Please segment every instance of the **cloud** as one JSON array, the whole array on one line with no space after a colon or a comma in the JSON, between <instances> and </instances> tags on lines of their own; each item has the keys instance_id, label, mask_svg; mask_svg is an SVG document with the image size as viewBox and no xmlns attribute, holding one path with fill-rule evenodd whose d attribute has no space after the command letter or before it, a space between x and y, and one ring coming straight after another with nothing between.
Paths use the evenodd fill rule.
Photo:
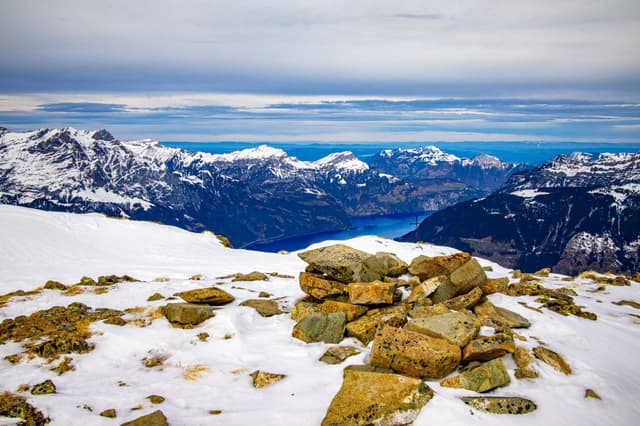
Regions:
<instances>
[{"instance_id":1,"label":"cloud","mask_svg":"<svg viewBox=\"0 0 640 426\"><path fill-rule=\"evenodd\" d=\"M425 14L415 13L399 13L392 16L399 18L407 19L428 20L436 20L441 19L444 17L440 14L436 13Z\"/></svg>"},{"instance_id":2,"label":"cloud","mask_svg":"<svg viewBox=\"0 0 640 426\"><path fill-rule=\"evenodd\" d=\"M125 111L126 104L113 104L93 102L59 102L57 103L51 103L39 105L36 110L47 112L76 113L108 113L121 112Z\"/></svg>"}]
</instances>

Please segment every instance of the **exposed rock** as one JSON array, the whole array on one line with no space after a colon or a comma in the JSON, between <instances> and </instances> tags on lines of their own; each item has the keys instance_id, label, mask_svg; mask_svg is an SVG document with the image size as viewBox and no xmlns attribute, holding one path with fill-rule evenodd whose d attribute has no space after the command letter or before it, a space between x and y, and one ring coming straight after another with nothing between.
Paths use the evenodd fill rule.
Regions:
<instances>
[{"instance_id":1,"label":"exposed rock","mask_svg":"<svg viewBox=\"0 0 640 426\"><path fill-rule=\"evenodd\" d=\"M162 294L155 292L157 293L155 293L147 298L147 301L156 301L164 299L164 297Z\"/></svg>"},{"instance_id":2,"label":"exposed rock","mask_svg":"<svg viewBox=\"0 0 640 426\"><path fill-rule=\"evenodd\" d=\"M502 277L500 278L487 278L486 282L482 288L483 293L486 295L500 292L504 292L507 290L509 283L509 277Z\"/></svg>"},{"instance_id":3,"label":"exposed rock","mask_svg":"<svg viewBox=\"0 0 640 426\"><path fill-rule=\"evenodd\" d=\"M452 311L443 304L439 304L431 306L422 306L412 309L409 313L410 318L426 318L451 312Z\"/></svg>"},{"instance_id":4,"label":"exposed rock","mask_svg":"<svg viewBox=\"0 0 640 426\"><path fill-rule=\"evenodd\" d=\"M469 292L475 287L482 287L486 281L486 274L476 259L471 259L463 265L452 272L444 283L440 285L431 298L434 303L439 303L455 296Z\"/></svg>"},{"instance_id":5,"label":"exposed rock","mask_svg":"<svg viewBox=\"0 0 640 426\"><path fill-rule=\"evenodd\" d=\"M126 325L127 322L121 317L117 317L116 316L108 318L102 322L104 322L106 324L114 325L118 326L122 326Z\"/></svg>"},{"instance_id":6,"label":"exposed rock","mask_svg":"<svg viewBox=\"0 0 640 426\"><path fill-rule=\"evenodd\" d=\"M379 276L397 277L408 272L408 265L394 254L385 252L377 252L376 254L363 260L364 267L381 275Z\"/></svg>"},{"instance_id":7,"label":"exposed rock","mask_svg":"<svg viewBox=\"0 0 640 426\"><path fill-rule=\"evenodd\" d=\"M473 340L463 348L462 355L463 362L480 361L486 361L503 356L507 353L515 353L515 344L512 336L504 333L500 333L492 336L482 336Z\"/></svg>"},{"instance_id":8,"label":"exposed rock","mask_svg":"<svg viewBox=\"0 0 640 426\"><path fill-rule=\"evenodd\" d=\"M140 282L136 279L127 275L118 276L116 275L107 275L105 276L99 276L98 278L97 285L101 286L110 285L114 285L123 282Z\"/></svg>"},{"instance_id":9,"label":"exposed rock","mask_svg":"<svg viewBox=\"0 0 640 426\"><path fill-rule=\"evenodd\" d=\"M323 354L319 360L328 364L337 364L341 363L350 357L358 354L361 352L357 348L350 346L335 346L330 348Z\"/></svg>"},{"instance_id":10,"label":"exposed rock","mask_svg":"<svg viewBox=\"0 0 640 426\"><path fill-rule=\"evenodd\" d=\"M468 253L463 252L445 256L430 257L421 255L412 260L412 261L408 268L410 273L419 277L422 281L441 275L447 276L470 260L472 258Z\"/></svg>"},{"instance_id":11,"label":"exposed rock","mask_svg":"<svg viewBox=\"0 0 640 426\"><path fill-rule=\"evenodd\" d=\"M56 290L60 290L62 291L67 289L67 286L57 281L51 280L50 280L45 283L44 288L47 289Z\"/></svg>"},{"instance_id":12,"label":"exposed rock","mask_svg":"<svg viewBox=\"0 0 640 426\"><path fill-rule=\"evenodd\" d=\"M344 335L346 320L346 316L344 312L328 313L315 312L303 318L295 325L292 332L292 336L303 341L308 343L312 342L339 343L342 339Z\"/></svg>"},{"instance_id":13,"label":"exposed rock","mask_svg":"<svg viewBox=\"0 0 640 426\"><path fill-rule=\"evenodd\" d=\"M360 282L349 283L348 287L349 297L349 302L353 304L371 305L388 304L392 304L394 301L394 296L396 289L395 284L378 281L364 283Z\"/></svg>"},{"instance_id":14,"label":"exposed rock","mask_svg":"<svg viewBox=\"0 0 640 426\"><path fill-rule=\"evenodd\" d=\"M39 410L27 402L26 398L6 391L1 393L0 394L0 416L4 416L12 418L19 418L24 421L17 424L29 426L43 426L50 423L50 419L45 417Z\"/></svg>"},{"instance_id":15,"label":"exposed rock","mask_svg":"<svg viewBox=\"0 0 640 426\"><path fill-rule=\"evenodd\" d=\"M428 335L433 337L445 339L450 343L459 347L465 346L476 336L480 328L480 323L472 314L464 311L458 311L425 318L412 319L405 325L405 329Z\"/></svg>"},{"instance_id":16,"label":"exposed rock","mask_svg":"<svg viewBox=\"0 0 640 426\"><path fill-rule=\"evenodd\" d=\"M261 316L266 317L282 314L283 312L280 310L277 302L273 300L254 299L250 299L240 303L239 305L254 308Z\"/></svg>"},{"instance_id":17,"label":"exposed rock","mask_svg":"<svg viewBox=\"0 0 640 426\"><path fill-rule=\"evenodd\" d=\"M533 351L535 357L559 371L567 375L571 375L572 370L568 363L557 353L541 346L534 348Z\"/></svg>"},{"instance_id":18,"label":"exposed rock","mask_svg":"<svg viewBox=\"0 0 640 426\"><path fill-rule=\"evenodd\" d=\"M537 406L533 401L524 398L514 397L461 397L462 401L472 407L482 411L494 414L525 414L536 410Z\"/></svg>"},{"instance_id":19,"label":"exposed rock","mask_svg":"<svg viewBox=\"0 0 640 426\"><path fill-rule=\"evenodd\" d=\"M624 305L632 307L636 309L640 309L640 303L637 302L632 300L622 300L615 302L611 302L615 305L622 306Z\"/></svg>"},{"instance_id":20,"label":"exposed rock","mask_svg":"<svg viewBox=\"0 0 640 426\"><path fill-rule=\"evenodd\" d=\"M479 317L489 319L500 326L512 328L527 328L531 325L527 319L516 313L507 309L496 306L489 302L488 300L483 303L475 306L474 311Z\"/></svg>"},{"instance_id":21,"label":"exposed rock","mask_svg":"<svg viewBox=\"0 0 640 426\"><path fill-rule=\"evenodd\" d=\"M424 281L414 287L407 299L407 303L412 303L416 306L427 306L432 304L432 301L428 297L446 280L446 276L437 276Z\"/></svg>"},{"instance_id":22,"label":"exposed rock","mask_svg":"<svg viewBox=\"0 0 640 426\"><path fill-rule=\"evenodd\" d=\"M139 417L131 421L121 424L121 426L169 426L166 418L162 411L158 410L144 416Z\"/></svg>"},{"instance_id":23,"label":"exposed rock","mask_svg":"<svg viewBox=\"0 0 640 426\"><path fill-rule=\"evenodd\" d=\"M551 272L551 268L543 268L533 273L534 276L543 277L548 277Z\"/></svg>"},{"instance_id":24,"label":"exposed rock","mask_svg":"<svg viewBox=\"0 0 640 426\"><path fill-rule=\"evenodd\" d=\"M146 397L152 404L160 404L164 402L165 400L165 398L159 395L157 395L153 394Z\"/></svg>"},{"instance_id":25,"label":"exposed rock","mask_svg":"<svg viewBox=\"0 0 640 426\"><path fill-rule=\"evenodd\" d=\"M365 315L354 321L350 322L346 325L346 332L348 336L356 338L365 345L368 345L374 338L377 332L381 330L386 324L395 327L400 327L406 323L407 317L406 309L400 305L395 306L387 307L368 311Z\"/></svg>"},{"instance_id":26,"label":"exposed rock","mask_svg":"<svg viewBox=\"0 0 640 426\"><path fill-rule=\"evenodd\" d=\"M195 326L214 316L213 308L207 305L194 304L188 303L171 303L162 307L162 312L170 323L181 326Z\"/></svg>"},{"instance_id":27,"label":"exposed rock","mask_svg":"<svg viewBox=\"0 0 640 426\"><path fill-rule=\"evenodd\" d=\"M208 288L201 288L177 293L173 295L180 297L188 303L204 304L216 306L223 305L233 302L235 299L232 295L225 291L216 287L212 287Z\"/></svg>"},{"instance_id":28,"label":"exposed rock","mask_svg":"<svg viewBox=\"0 0 640 426\"><path fill-rule=\"evenodd\" d=\"M112 408L104 410L98 414L101 415L99 416L110 418L116 418L116 410Z\"/></svg>"},{"instance_id":29,"label":"exposed rock","mask_svg":"<svg viewBox=\"0 0 640 426\"><path fill-rule=\"evenodd\" d=\"M79 281L76 285L89 286L95 286L99 284L93 279L89 277L85 276L82 276Z\"/></svg>"},{"instance_id":30,"label":"exposed rock","mask_svg":"<svg viewBox=\"0 0 640 426\"><path fill-rule=\"evenodd\" d=\"M584 398L592 398L600 400L602 399L595 391L589 388L590 389L586 389L585 392Z\"/></svg>"},{"instance_id":31,"label":"exposed rock","mask_svg":"<svg viewBox=\"0 0 640 426\"><path fill-rule=\"evenodd\" d=\"M253 386L256 388L262 388L264 387L280 381L286 377L286 375L282 374L271 373L259 370L257 370L250 374L253 380Z\"/></svg>"},{"instance_id":32,"label":"exposed rock","mask_svg":"<svg viewBox=\"0 0 640 426\"><path fill-rule=\"evenodd\" d=\"M593 313L582 310L582 307L575 305L572 298L568 296L562 298L558 298L542 295L536 301L548 309L565 316L572 315L591 320L597 320L597 315Z\"/></svg>"},{"instance_id":33,"label":"exposed rock","mask_svg":"<svg viewBox=\"0 0 640 426\"><path fill-rule=\"evenodd\" d=\"M337 312L345 312L347 322L350 322L360 317L366 313L368 309L367 307L353 304L349 303L345 303L332 300L325 300L323 303L317 306L317 311L322 312L328 313Z\"/></svg>"},{"instance_id":34,"label":"exposed rock","mask_svg":"<svg viewBox=\"0 0 640 426\"><path fill-rule=\"evenodd\" d=\"M485 392L498 387L506 385L511 381L504 365L501 359L493 359L474 368L464 372L454 377L446 379L440 382L440 385L444 387L463 388L469 390L479 392Z\"/></svg>"},{"instance_id":35,"label":"exposed rock","mask_svg":"<svg viewBox=\"0 0 640 426\"><path fill-rule=\"evenodd\" d=\"M225 236L217 234L216 237L224 247L228 248L232 248L232 245L229 239Z\"/></svg>"},{"instance_id":36,"label":"exposed rock","mask_svg":"<svg viewBox=\"0 0 640 426\"><path fill-rule=\"evenodd\" d=\"M347 287L344 283L328 279L325 278L319 275L306 272L301 272L299 278L300 287L304 292L317 299L326 299L324 298L340 295L347 294Z\"/></svg>"},{"instance_id":37,"label":"exposed rock","mask_svg":"<svg viewBox=\"0 0 640 426\"><path fill-rule=\"evenodd\" d=\"M433 396L433 392L420 378L413 378L364 366L352 366L345 368L342 386L334 397L321 424L327 426L383 425L387 426L412 424L422 408ZM370 397L375 395L375 401Z\"/></svg>"},{"instance_id":38,"label":"exposed rock","mask_svg":"<svg viewBox=\"0 0 640 426\"><path fill-rule=\"evenodd\" d=\"M266 281L268 280L268 276L262 272L254 271L247 274L236 274L235 278L232 279L233 282L246 281Z\"/></svg>"},{"instance_id":39,"label":"exposed rock","mask_svg":"<svg viewBox=\"0 0 640 426\"><path fill-rule=\"evenodd\" d=\"M34 385L29 392L33 395L38 395L51 394L56 393L56 387L54 383L49 379L41 383Z\"/></svg>"},{"instance_id":40,"label":"exposed rock","mask_svg":"<svg viewBox=\"0 0 640 426\"><path fill-rule=\"evenodd\" d=\"M370 358L370 365L383 368L390 368L398 372L412 376L419 377L440 378L449 374L459 365L461 358L461 352L459 347L451 344L443 339L436 338L412 331L389 326L385 326L376 336L373 342Z\"/></svg>"},{"instance_id":41,"label":"exposed rock","mask_svg":"<svg viewBox=\"0 0 640 426\"><path fill-rule=\"evenodd\" d=\"M373 255L350 247L342 244L338 244L330 246L306 251L298 254L299 257L310 265L314 270L319 271L325 274L330 278L344 283L359 282L368 282L382 279L382 274L373 270L363 262Z\"/></svg>"},{"instance_id":42,"label":"exposed rock","mask_svg":"<svg viewBox=\"0 0 640 426\"><path fill-rule=\"evenodd\" d=\"M264 291L260 291L258 295L258 297L263 298L269 298L273 296L273 295L269 293Z\"/></svg>"},{"instance_id":43,"label":"exposed rock","mask_svg":"<svg viewBox=\"0 0 640 426\"><path fill-rule=\"evenodd\" d=\"M291 312L291 317L294 321L298 322L307 316L314 312L318 312L317 308L318 304L307 300L305 300L309 298L307 297L296 302Z\"/></svg>"},{"instance_id":44,"label":"exposed rock","mask_svg":"<svg viewBox=\"0 0 640 426\"><path fill-rule=\"evenodd\" d=\"M467 293L441 302L443 305L452 310L457 310L470 309L474 306L479 302L483 295L483 290L479 287L474 287L471 291Z\"/></svg>"}]
</instances>

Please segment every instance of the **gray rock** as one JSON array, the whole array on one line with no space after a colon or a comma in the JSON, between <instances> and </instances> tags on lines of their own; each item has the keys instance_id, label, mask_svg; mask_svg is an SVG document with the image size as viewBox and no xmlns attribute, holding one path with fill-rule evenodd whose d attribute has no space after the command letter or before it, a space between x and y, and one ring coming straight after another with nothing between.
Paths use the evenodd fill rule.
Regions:
<instances>
[{"instance_id":1,"label":"gray rock","mask_svg":"<svg viewBox=\"0 0 640 426\"><path fill-rule=\"evenodd\" d=\"M187 303L171 303L162 307L162 312L170 323L177 325L186 326L195 326L214 316L213 308L207 305L203 305Z\"/></svg>"},{"instance_id":2,"label":"gray rock","mask_svg":"<svg viewBox=\"0 0 640 426\"><path fill-rule=\"evenodd\" d=\"M365 264L364 260L373 256L369 253L340 244L307 251L297 254L300 258L309 264L313 270L322 272L330 278L344 283L359 282L368 282L382 279L382 275Z\"/></svg>"},{"instance_id":3,"label":"gray rock","mask_svg":"<svg viewBox=\"0 0 640 426\"><path fill-rule=\"evenodd\" d=\"M524 398L514 397L461 397L462 401L468 405L481 411L482 411L494 414L525 414L536 410L537 406L533 401Z\"/></svg>"},{"instance_id":4,"label":"gray rock","mask_svg":"<svg viewBox=\"0 0 640 426\"><path fill-rule=\"evenodd\" d=\"M480 328L480 322L476 319L474 315L466 311L456 311L424 318L418 318L410 320L405 327L408 330L414 331L434 337L445 339L452 344L461 347L467 345L477 334Z\"/></svg>"},{"instance_id":5,"label":"gray rock","mask_svg":"<svg viewBox=\"0 0 640 426\"><path fill-rule=\"evenodd\" d=\"M308 343L312 342L339 343L344 336L346 320L346 314L343 312L328 313L314 312L304 318L295 325L292 332L292 336L303 341Z\"/></svg>"},{"instance_id":6,"label":"gray rock","mask_svg":"<svg viewBox=\"0 0 640 426\"><path fill-rule=\"evenodd\" d=\"M482 287L485 283L487 278L485 272L477 261L473 258L451 273L447 280L443 284L438 287L432 297L433 303L439 303L446 300L461 294L467 293L475 287Z\"/></svg>"}]
</instances>

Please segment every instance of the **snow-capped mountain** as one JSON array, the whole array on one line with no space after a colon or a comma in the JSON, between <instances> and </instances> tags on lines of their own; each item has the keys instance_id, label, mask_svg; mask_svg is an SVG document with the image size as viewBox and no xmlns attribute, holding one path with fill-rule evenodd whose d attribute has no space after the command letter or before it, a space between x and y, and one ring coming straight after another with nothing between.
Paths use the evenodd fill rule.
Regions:
<instances>
[{"instance_id":1,"label":"snow-capped mountain","mask_svg":"<svg viewBox=\"0 0 640 426\"><path fill-rule=\"evenodd\" d=\"M640 154L602 154L598 156L576 153L569 156L559 156L549 162L534 169L515 174L497 191L486 198L464 202L446 209L426 219L419 227L419 238L441 244L451 245L501 262L506 265L531 271L544 267L552 267L557 272L572 273L591 268L599 271L630 272L640 269Z\"/></svg>"},{"instance_id":2,"label":"snow-capped mountain","mask_svg":"<svg viewBox=\"0 0 640 426\"><path fill-rule=\"evenodd\" d=\"M504 181L515 167L497 161L496 167L485 160L483 168L473 160L462 160L431 147L408 151L404 154L392 150L389 158L396 166L381 167L363 162L350 152L338 152L313 162L299 160L282 150L265 145L225 154L212 154L165 147L153 140L118 141L106 130L88 131L65 128L16 133L5 130L0 131L0 202L44 209L78 212L102 212L110 215L162 222L197 231L205 229L228 235L234 244L241 247L256 242L272 241L293 236L347 228L350 216L355 216L435 210L462 200L484 195L493 187L493 180ZM416 167L407 155L422 156L422 171L415 175L404 171L404 161ZM451 165L447 170L441 164Z\"/></svg>"}]
</instances>

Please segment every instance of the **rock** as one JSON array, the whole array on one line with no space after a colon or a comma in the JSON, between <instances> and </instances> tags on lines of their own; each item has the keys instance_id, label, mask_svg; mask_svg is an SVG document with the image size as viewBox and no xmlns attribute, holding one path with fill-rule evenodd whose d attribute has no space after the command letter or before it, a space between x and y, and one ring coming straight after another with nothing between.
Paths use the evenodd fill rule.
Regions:
<instances>
[{"instance_id":1,"label":"rock","mask_svg":"<svg viewBox=\"0 0 640 426\"><path fill-rule=\"evenodd\" d=\"M372 305L385 304L393 304L396 287L394 283L386 283L379 281L372 281L374 282L366 283L356 282L348 284L349 302L352 304Z\"/></svg>"},{"instance_id":2,"label":"rock","mask_svg":"<svg viewBox=\"0 0 640 426\"><path fill-rule=\"evenodd\" d=\"M126 325L126 321L121 317L110 317L103 321L103 323L113 325L120 326L124 326Z\"/></svg>"},{"instance_id":3,"label":"rock","mask_svg":"<svg viewBox=\"0 0 640 426\"><path fill-rule=\"evenodd\" d=\"M376 254L368 257L362 261L365 269L378 273L382 277L386 276L391 277L397 277L408 272L408 265L394 254L385 252L377 252Z\"/></svg>"},{"instance_id":4,"label":"rock","mask_svg":"<svg viewBox=\"0 0 640 426\"><path fill-rule=\"evenodd\" d=\"M533 352L535 357L559 371L567 375L571 375L572 370L568 363L557 353L541 346L539 346L535 348L534 347Z\"/></svg>"},{"instance_id":5,"label":"rock","mask_svg":"<svg viewBox=\"0 0 640 426\"><path fill-rule=\"evenodd\" d=\"M447 340L450 343L459 347L465 346L476 336L480 328L480 322L470 313L463 311L458 311L425 318L412 319L405 325L405 329L425 334L430 336Z\"/></svg>"},{"instance_id":6,"label":"rock","mask_svg":"<svg viewBox=\"0 0 640 426\"><path fill-rule=\"evenodd\" d=\"M215 315L211 306L186 303L171 303L162 307L162 312L171 324L183 326L195 326L212 317Z\"/></svg>"},{"instance_id":7,"label":"rock","mask_svg":"<svg viewBox=\"0 0 640 426\"><path fill-rule=\"evenodd\" d=\"M482 288L483 293L486 295L492 294L500 292L504 292L507 290L509 283L509 277L502 277L500 278L487 278L486 282Z\"/></svg>"},{"instance_id":8,"label":"rock","mask_svg":"<svg viewBox=\"0 0 640 426\"><path fill-rule=\"evenodd\" d=\"M476 259L472 259L451 273L448 278L435 292L431 297L434 303L438 303L456 296L470 291L475 287L482 287L486 281L486 274Z\"/></svg>"},{"instance_id":9,"label":"rock","mask_svg":"<svg viewBox=\"0 0 640 426\"><path fill-rule=\"evenodd\" d=\"M548 277L551 272L551 268L543 268L533 273L534 276L543 277Z\"/></svg>"},{"instance_id":10,"label":"rock","mask_svg":"<svg viewBox=\"0 0 640 426\"><path fill-rule=\"evenodd\" d=\"M232 282L247 281L266 281L268 280L268 276L262 272L254 271L247 274L237 274L232 280Z\"/></svg>"},{"instance_id":11,"label":"rock","mask_svg":"<svg viewBox=\"0 0 640 426\"><path fill-rule=\"evenodd\" d=\"M45 283L44 288L47 289L56 290L60 290L62 291L67 289L67 286L57 281L51 280L50 280Z\"/></svg>"},{"instance_id":12,"label":"rock","mask_svg":"<svg viewBox=\"0 0 640 426\"><path fill-rule=\"evenodd\" d=\"M521 270L517 269L512 271L512 276L514 279L521 278L522 274Z\"/></svg>"},{"instance_id":13,"label":"rock","mask_svg":"<svg viewBox=\"0 0 640 426\"><path fill-rule=\"evenodd\" d=\"M282 374L269 373L264 371L257 370L250 374L253 380L253 386L256 388L262 388L264 387L280 381L286 377L286 375Z\"/></svg>"},{"instance_id":14,"label":"rock","mask_svg":"<svg viewBox=\"0 0 640 426\"><path fill-rule=\"evenodd\" d=\"M483 290L479 287L475 287L468 293L440 302L449 309L459 311L459 310L470 309L477 304L483 295Z\"/></svg>"},{"instance_id":15,"label":"rock","mask_svg":"<svg viewBox=\"0 0 640 426\"><path fill-rule=\"evenodd\" d=\"M83 276L76 285L89 286L97 286L98 284L95 280L89 277L85 276Z\"/></svg>"},{"instance_id":16,"label":"rock","mask_svg":"<svg viewBox=\"0 0 640 426\"><path fill-rule=\"evenodd\" d=\"M350 322L346 325L346 335L356 338L365 345L368 345L374 338L377 332L381 330L386 324L395 327L400 327L406 323L407 317L406 309L402 306L392 306L390 307L382 308L368 311L367 314L354 321Z\"/></svg>"},{"instance_id":17,"label":"rock","mask_svg":"<svg viewBox=\"0 0 640 426\"><path fill-rule=\"evenodd\" d=\"M470 342L463 348L462 355L462 361L465 363L473 361L486 361L500 357L508 353L515 353L515 344L512 336L504 333L500 333L492 336L482 336L475 339Z\"/></svg>"},{"instance_id":18,"label":"rock","mask_svg":"<svg viewBox=\"0 0 640 426\"><path fill-rule=\"evenodd\" d=\"M347 286L340 282L324 278L319 275L306 272L301 272L299 278L300 287L304 292L317 299L323 299L334 296L347 294Z\"/></svg>"},{"instance_id":19,"label":"rock","mask_svg":"<svg viewBox=\"0 0 640 426\"><path fill-rule=\"evenodd\" d=\"M232 248L232 245L228 237L221 235L216 235L216 237L224 247L228 248Z\"/></svg>"},{"instance_id":20,"label":"rock","mask_svg":"<svg viewBox=\"0 0 640 426\"><path fill-rule=\"evenodd\" d=\"M413 309L409 312L409 316L414 319L419 318L426 318L451 312L453 312L443 304L438 304L431 306L421 306Z\"/></svg>"},{"instance_id":21,"label":"rock","mask_svg":"<svg viewBox=\"0 0 640 426\"><path fill-rule=\"evenodd\" d=\"M558 295L561 297L554 296L541 295L536 301L536 302L540 303L546 308L564 316L573 315L594 321L597 320L597 315L593 313L582 310L582 307L575 305L572 297L564 295Z\"/></svg>"},{"instance_id":22,"label":"rock","mask_svg":"<svg viewBox=\"0 0 640 426\"><path fill-rule=\"evenodd\" d=\"M339 343L344 336L346 320L346 316L344 312L328 313L314 312L304 318L295 325L292 332L292 336L307 343L314 342Z\"/></svg>"},{"instance_id":23,"label":"rock","mask_svg":"<svg viewBox=\"0 0 640 426\"><path fill-rule=\"evenodd\" d=\"M164 299L164 297L162 294L155 292L157 293L155 293L147 298L147 301L156 301Z\"/></svg>"},{"instance_id":24,"label":"rock","mask_svg":"<svg viewBox=\"0 0 640 426\"><path fill-rule=\"evenodd\" d=\"M153 394L146 397L152 404L160 404L164 402L165 400L165 398L159 395L157 395Z\"/></svg>"},{"instance_id":25,"label":"rock","mask_svg":"<svg viewBox=\"0 0 640 426\"><path fill-rule=\"evenodd\" d=\"M448 276L454 271L469 261L471 257L468 253L463 252L445 256L430 257L426 256L419 256L412 260L408 269L411 274L419 277L421 281L422 281L441 275Z\"/></svg>"},{"instance_id":26,"label":"rock","mask_svg":"<svg viewBox=\"0 0 640 426\"><path fill-rule=\"evenodd\" d=\"M498 387L506 385L511 381L504 365L501 359L493 359L474 368L464 372L454 377L446 379L440 382L441 386L445 387L462 388L477 392L485 392Z\"/></svg>"},{"instance_id":27,"label":"rock","mask_svg":"<svg viewBox=\"0 0 640 426\"><path fill-rule=\"evenodd\" d=\"M56 387L54 383L49 379L41 383L34 385L29 392L33 395L37 395L52 394L56 393Z\"/></svg>"},{"instance_id":28,"label":"rock","mask_svg":"<svg viewBox=\"0 0 640 426\"><path fill-rule=\"evenodd\" d=\"M212 287L206 288L197 289L181 292L174 294L189 303L204 304L216 306L223 305L233 302L235 299L232 295L223 290L216 287Z\"/></svg>"},{"instance_id":29,"label":"rock","mask_svg":"<svg viewBox=\"0 0 640 426\"><path fill-rule=\"evenodd\" d=\"M417 377L440 378L449 374L459 365L461 358L461 352L459 347L451 344L443 339L436 338L412 331L389 326L385 326L375 337L371 351L370 360L370 365L375 367L390 368L400 373Z\"/></svg>"},{"instance_id":30,"label":"rock","mask_svg":"<svg viewBox=\"0 0 640 426\"><path fill-rule=\"evenodd\" d=\"M144 416L139 417L131 421L121 424L121 426L169 426L166 418L162 411L158 410Z\"/></svg>"},{"instance_id":31,"label":"rock","mask_svg":"<svg viewBox=\"0 0 640 426\"><path fill-rule=\"evenodd\" d=\"M595 391L589 388L590 389L586 389L585 392L584 398L592 398L600 400L602 399Z\"/></svg>"},{"instance_id":32,"label":"rock","mask_svg":"<svg viewBox=\"0 0 640 426\"><path fill-rule=\"evenodd\" d=\"M314 312L318 312L317 308L318 304L314 302L308 301L309 298L307 297L296 302L291 312L291 317L294 321L298 322L307 316Z\"/></svg>"},{"instance_id":33,"label":"rock","mask_svg":"<svg viewBox=\"0 0 640 426\"><path fill-rule=\"evenodd\" d=\"M321 426L385 425L405 425L413 423L423 406L429 402L433 396L433 392L420 378L413 378L364 366L352 366L345 368L343 382L330 404ZM376 400L371 400L374 395Z\"/></svg>"},{"instance_id":34,"label":"rock","mask_svg":"<svg viewBox=\"0 0 640 426\"><path fill-rule=\"evenodd\" d=\"M277 302L273 300L254 299L250 299L240 303L239 305L254 308L261 316L266 317L282 314L283 312L280 310Z\"/></svg>"},{"instance_id":35,"label":"rock","mask_svg":"<svg viewBox=\"0 0 640 426\"><path fill-rule=\"evenodd\" d=\"M512 328L527 328L530 326L530 322L525 318L515 312L493 305L491 302L487 301L483 303L475 306L474 311L479 317L489 319L500 326Z\"/></svg>"},{"instance_id":36,"label":"rock","mask_svg":"<svg viewBox=\"0 0 640 426\"><path fill-rule=\"evenodd\" d=\"M364 260L372 256L371 254L342 244L338 244L330 246L307 251L298 254L299 257L310 265L314 270L322 272L332 279L343 283L360 282L368 282L382 279L382 275L363 263Z\"/></svg>"},{"instance_id":37,"label":"rock","mask_svg":"<svg viewBox=\"0 0 640 426\"><path fill-rule=\"evenodd\" d=\"M258 297L263 298L269 298L273 296L273 295L269 293L264 291L260 291L258 295Z\"/></svg>"},{"instance_id":38,"label":"rock","mask_svg":"<svg viewBox=\"0 0 640 426\"><path fill-rule=\"evenodd\" d=\"M355 305L353 304L340 302L332 300L325 300L323 303L317 306L317 311L320 312L330 313L335 312L345 312L347 322L350 322L362 316L367 312L368 308L364 306Z\"/></svg>"},{"instance_id":39,"label":"rock","mask_svg":"<svg viewBox=\"0 0 640 426\"><path fill-rule=\"evenodd\" d=\"M447 278L444 276L437 276L422 282L414 287L407 299L407 303L412 303L416 306L431 305L432 303L429 297Z\"/></svg>"},{"instance_id":40,"label":"rock","mask_svg":"<svg viewBox=\"0 0 640 426\"><path fill-rule=\"evenodd\" d=\"M140 282L136 279L127 275L118 276L116 275L106 275L104 276L99 276L97 281L97 285L99 286L114 285L123 282Z\"/></svg>"},{"instance_id":41,"label":"rock","mask_svg":"<svg viewBox=\"0 0 640 426\"><path fill-rule=\"evenodd\" d=\"M611 302L611 303L618 306L622 306L624 305L629 306L636 309L640 309L640 303L637 302L632 300L621 300L616 302L617 301Z\"/></svg>"},{"instance_id":42,"label":"rock","mask_svg":"<svg viewBox=\"0 0 640 426\"><path fill-rule=\"evenodd\" d=\"M357 348L350 346L335 346L330 348L323 354L319 360L328 364L337 364L341 363L350 357L358 354L361 352Z\"/></svg>"},{"instance_id":43,"label":"rock","mask_svg":"<svg viewBox=\"0 0 640 426\"><path fill-rule=\"evenodd\" d=\"M514 397L461 397L462 401L472 407L482 411L494 414L525 414L536 410L537 406L533 401L524 398Z\"/></svg>"},{"instance_id":44,"label":"rock","mask_svg":"<svg viewBox=\"0 0 640 426\"><path fill-rule=\"evenodd\" d=\"M515 377L519 379L534 379L538 377L538 373L534 369L529 367L533 361L533 358L529 352L525 347L518 346L512 355L517 367L515 371Z\"/></svg>"},{"instance_id":45,"label":"rock","mask_svg":"<svg viewBox=\"0 0 640 426\"><path fill-rule=\"evenodd\" d=\"M112 408L111 409L107 409L99 413L100 416L110 418L116 418L116 410Z\"/></svg>"}]
</instances>

